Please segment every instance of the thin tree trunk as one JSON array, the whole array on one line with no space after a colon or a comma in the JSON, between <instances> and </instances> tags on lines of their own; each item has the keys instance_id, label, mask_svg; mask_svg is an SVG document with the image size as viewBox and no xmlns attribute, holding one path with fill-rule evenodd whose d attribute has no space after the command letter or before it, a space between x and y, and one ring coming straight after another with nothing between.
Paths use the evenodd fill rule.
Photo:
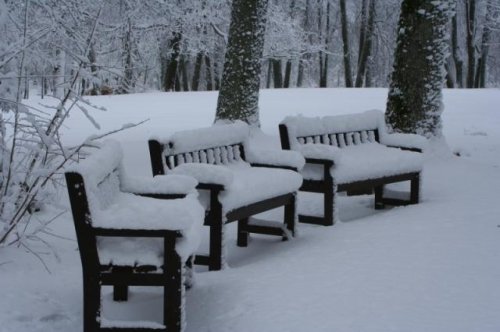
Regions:
<instances>
[{"instance_id":1,"label":"thin tree trunk","mask_svg":"<svg viewBox=\"0 0 500 332\"><path fill-rule=\"evenodd\" d=\"M212 70L211 59L209 55L207 54L205 54L205 72L206 86L206 90L208 91L212 91L213 89L213 79Z\"/></svg>"},{"instance_id":2,"label":"thin tree trunk","mask_svg":"<svg viewBox=\"0 0 500 332\"><path fill-rule=\"evenodd\" d=\"M273 69L273 80L274 88L283 88L283 79L282 68L282 64L281 60L277 59L272 59Z\"/></svg>"},{"instance_id":3,"label":"thin tree trunk","mask_svg":"<svg viewBox=\"0 0 500 332\"><path fill-rule=\"evenodd\" d=\"M462 60L458 42L458 30L457 15L455 14L452 19L452 33L451 40L452 54L455 65L455 75L457 84L459 88L463 88L463 60ZM457 4L456 6L458 6L458 2Z\"/></svg>"},{"instance_id":4,"label":"thin tree trunk","mask_svg":"<svg viewBox=\"0 0 500 332\"><path fill-rule=\"evenodd\" d=\"M271 88L272 70L272 59L268 59L268 64L266 80L266 89L270 89Z\"/></svg>"},{"instance_id":5,"label":"thin tree trunk","mask_svg":"<svg viewBox=\"0 0 500 332\"><path fill-rule=\"evenodd\" d=\"M170 41L169 45L172 51L171 55L168 60L166 70L164 81L164 91L172 91L175 89L175 85L178 71L177 69L179 60L180 52L180 45L182 37L182 33L175 31Z\"/></svg>"},{"instance_id":6,"label":"thin tree trunk","mask_svg":"<svg viewBox=\"0 0 500 332\"><path fill-rule=\"evenodd\" d=\"M307 62L308 58L308 54L304 53L300 58L299 60L297 76L297 87L302 87L302 86L304 82L304 74L305 66ZM310 0L306 0L306 6L304 16L304 27L308 32L309 26ZM311 41L311 34L309 34L309 38L308 36L309 41Z\"/></svg>"},{"instance_id":7,"label":"thin tree trunk","mask_svg":"<svg viewBox=\"0 0 500 332\"><path fill-rule=\"evenodd\" d=\"M345 0L340 0L341 24L342 31L343 51L344 73L345 83L346 87L353 87L351 66L350 53L349 39L348 32L348 26L346 8L346 4Z\"/></svg>"},{"instance_id":8,"label":"thin tree trunk","mask_svg":"<svg viewBox=\"0 0 500 332\"><path fill-rule=\"evenodd\" d=\"M193 74L192 85L192 91L198 91L200 82L201 72L204 56L203 52L198 52L195 62Z\"/></svg>"},{"instance_id":9,"label":"thin tree trunk","mask_svg":"<svg viewBox=\"0 0 500 332\"><path fill-rule=\"evenodd\" d=\"M373 33L374 28L375 12L375 0L371 0L369 6L368 21L367 19L366 26L361 29L366 31L362 35L363 40L363 44L360 43L360 49L358 61L358 67L356 79L355 84L356 87L363 87L363 79L366 75L367 67L367 63L371 53Z\"/></svg>"},{"instance_id":10,"label":"thin tree trunk","mask_svg":"<svg viewBox=\"0 0 500 332\"><path fill-rule=\"evenodd\" d=\"M476 0L466 0L466 8L467 44L468 60L467 83L467 88L473 88L474 84L476 65L475 42L474 42L476 26L475 7L476 9Z\"/></svg>"},{"instance_id":11,"label":"thin tree trunk","mask_svg":"<svg viewBox=\"0 0 500 332\"><path fill-rule=\"evenodd\" d=\"M493 22L493 0L488 0L487 3L486 13L486 17L483 28L481 47L481 55L479 59L477 72L475 86L477 88L485 88L486 82L486 74L487 62L489 50L491 35L491 26Z\"/></svg>"},{"instance_id":12,"label":"thin tree trunk","mask_svg":"<svg viewBox=\"0 0 500 332\"><path fill-rule=\"evenodd\" d=\"M181 71L182 83L182 87L183 91L189 91L189 83L187 67L188 67L188 61L187 61L185 56L181 56L180 65L179 71L180 70Z\"/></svg>"},{"instance_id":13,"label":"thin tree trunk","mask_svg":"<svg viewBox=\"0 0 500 332\"><path fill-rule=\"evenodd\" d=\"M292 67L292 60L288 59L286 63L285 70L284 82L283 87L286 88L290 88L290 83Z\"/></svg>"}]
</instances>

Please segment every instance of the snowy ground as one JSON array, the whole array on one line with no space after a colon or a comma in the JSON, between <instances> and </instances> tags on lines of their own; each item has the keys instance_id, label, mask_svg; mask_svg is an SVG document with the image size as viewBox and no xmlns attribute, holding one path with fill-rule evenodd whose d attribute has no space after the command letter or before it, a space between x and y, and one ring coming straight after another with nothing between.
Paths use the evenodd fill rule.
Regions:
<instances>
[{"instance_id":1,"label":"snowy ground","mask_svg":"<svg viewBox=\"0 0 500 332\"><path fill-rule=\"evenodd\" d=\"M249 331L433 331L500 332L500 209L498 194L500 182L500 90L445 90L444 132L453 155L439 149L428 155L424 173L422 204L379 211L372 210L373 196L341 197L340 216L342 221L332 227L318 227L299 224L299 237L284 243L273 237L253 237L248 248L236 248L234 224L229 227L228 248L230 269L217 272L198 271L196 286L187 294L187 331ZM0 332L59 331L82 330L82 297L81 270L71 217L67 213L52 223L50 231L58 237L47 235L44 239L50 242L52 250L40 243L29 247L44 258L50 275L33 254L21 249L9 248L0 250ZM124 145L127 170L133 174L150 175L146 139L153 134L167 134L177 130L210 125L217 100L214 92L168 94L162 93L92 98L93 103L107 107L109 111L94 115L104 130L150 117L146 124L116 136ZM256 144L278 147L277 125L284 116L290 114L319 115L349 113L384 107L386 95L385 89L306 89L262 91L261 96L261 118L264 135L253 137ZM109 289L104 296L104 315L111 319L126 318L161 320L161 292L140 289L133 292L129 303L117 305L110 300ZM95 132L82 115L74 114L65 130L66 142L72 144ZM67 199L62 191L59 198L61 207L68 207ZM58 208L50 208L45 215L57 214Z\"/></svg>"}]
</instances>

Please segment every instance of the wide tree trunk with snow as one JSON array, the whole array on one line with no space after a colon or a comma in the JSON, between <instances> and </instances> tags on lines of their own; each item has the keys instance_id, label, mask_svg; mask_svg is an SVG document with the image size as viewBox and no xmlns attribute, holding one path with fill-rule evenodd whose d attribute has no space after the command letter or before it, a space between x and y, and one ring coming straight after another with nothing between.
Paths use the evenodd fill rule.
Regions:
<instances>
[{"instance_id":1,"label":"wide tree trunk with snow","mask_svg":"<svg viewBox=\"0 0 500 332\"><path fill-rule=\"evenodd\" d=\"M429 137L441 135L442 90L445 77L444 67L448 54L448 46L446 26L451 16L454 0L429 1L425 0L403 0L399 22L398 36L393 70L387 105L386 120L390 129L396 132L415 133Z\"/></svg>"},{"instance_id":2,"label":"wide tree trunk with snow","mask_svg":"<svg viewBox=\"0 0 500 332\"><path fill-rule=\"evenodd\" d=\"M261 61L263 50L268 0L233 0L228 42L222 79L219 95L215 120L242 120L251 125L259 126L259 118L258 105L260 81Z\"/></svg>"}]
</instances>

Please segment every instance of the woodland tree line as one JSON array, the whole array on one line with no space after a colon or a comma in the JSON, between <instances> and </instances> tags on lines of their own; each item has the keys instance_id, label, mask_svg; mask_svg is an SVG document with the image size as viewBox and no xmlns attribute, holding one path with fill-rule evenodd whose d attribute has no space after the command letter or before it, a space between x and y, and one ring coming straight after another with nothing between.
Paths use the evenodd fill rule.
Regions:
<instances>
[{"instance_id":1,"label":"woodland tree line","mask_svg":"<svg viewBox=\"0 0 500 332\"><path fill-rule=\"evenodd\" d=\"M8 23L0 47L0 65L18 54L24 45L22 83L24 97L28 97L30 88L36 87L40 93L62 97L64 88L80 65L83 71L73 88L80 94L116 94L156 89L166 91L219 90L231 13L231 0L149 0L140 2L129 0L66 0L1 0L5 19ZM393 58L401 0L269 0L264 50L261 62L261 88L318 87L388 87ZM446 62L447 86L451 88L476 88L500 85L500 3L496 0L456 0L455 16L447 27L450 38L450 55ZM6 66L0 66L3 85L19 76L11 65L11 70Z\"/></svg>"}]
</instances>

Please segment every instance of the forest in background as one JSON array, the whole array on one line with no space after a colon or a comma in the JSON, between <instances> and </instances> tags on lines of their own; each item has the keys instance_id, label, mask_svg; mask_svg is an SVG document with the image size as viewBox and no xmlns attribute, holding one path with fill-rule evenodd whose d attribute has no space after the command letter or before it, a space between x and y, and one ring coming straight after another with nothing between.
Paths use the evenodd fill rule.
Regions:
<instances>
[{"instance_id":1,"label":"forest in background","mask_svg":"<svg viewBox=\"0 0 500 332\"><path fill-rule=\"evenodd\" d=\"M81 73L72 88L79 94L114 94L138 92L147 90L186 91L219 90L230 19L231 2L227 0L164 1L160 0L135 1L127 0L66 0L1 0L0 7L5 36L0 43L0 89L5 90L12 82L23 87L25 98L34 87L38 93L63 97L65 88L78 69ZM385 87L389 85L401 0L271 0L269 5L260 88L319 87ZM446 67L448 88L496 87L500 85L500 3L492 0L457 0L455 15L448 27L450 38L450 52ZM18 83L20 54L23 54L22 82Z\"/></svg>"}]
</instances>

